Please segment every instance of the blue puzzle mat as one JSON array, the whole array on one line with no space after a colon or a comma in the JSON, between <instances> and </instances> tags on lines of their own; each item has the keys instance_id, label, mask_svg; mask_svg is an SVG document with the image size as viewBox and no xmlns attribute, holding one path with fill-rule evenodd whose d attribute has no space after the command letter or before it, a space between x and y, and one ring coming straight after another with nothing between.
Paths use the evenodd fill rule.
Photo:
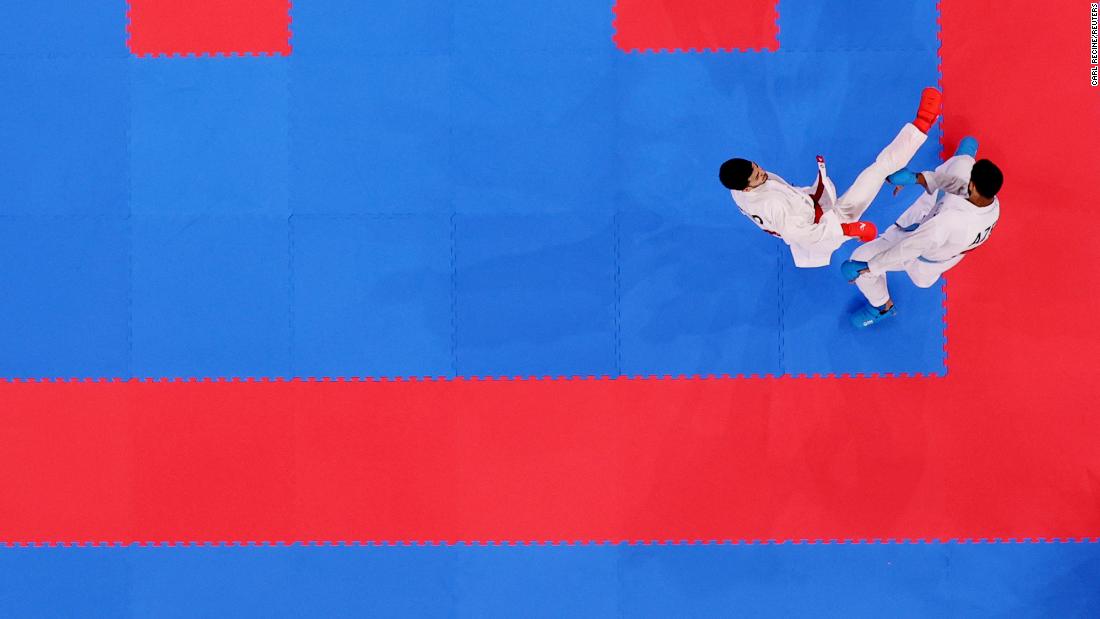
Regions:
<instances>
[{"instance_id":1,"label":"blue puzzle mat","mask_svg":"<svg viewBox=\"0 0 1100 619\"><path fill-rule=\"evenodd\" d=\"M7 8L0 77L8 87L0 133L7 154L0 176L0 259L20 267L7 278L0 306L0 377L543 376L745 374L944 373L942 289L918 290L901 277L891 281L901 318L859 334L845 320L859 297L835 269L855 245L843 246L829 269L795 270L785 247L743 218L715 177L718 165L729 156L749 157L796 183L808 184L816 173L814 154L825 154L841 192L913 114L921 87L938 82L935 2L926 0L898 10L843 3L827 10L807 0L783 2L779 53L625 54L611 43L611 3L570 0L542 7L505 2L345 2L293 8L294 54L279 58L129 58L102 31L116 29L119 6L87 2L56 26L81 41L78 49L64 36L30 39L18 32L30 9ZM882 193L868 217L886 226L915 195ZM939 134L935 131L913 165L927 169L937 163Z\"/></svg>"},{"instance_id":2,"label":"blue puzzle mat","mask_svg":"<svg viewBox=\"0 0 1100 619\"><path fill-rule=\"evenodd\" d=\"M631 546L624 545L484 546L0 548L0 598L6 611L21 617L92 616L224 616L303 617L307 616L668 617L760 616L765 617L1092 617L1100 613L1100 590L1094 583L1100 564L1100 543L981 544L918 544L894 544Z\"/></svg>"}]
</instances>

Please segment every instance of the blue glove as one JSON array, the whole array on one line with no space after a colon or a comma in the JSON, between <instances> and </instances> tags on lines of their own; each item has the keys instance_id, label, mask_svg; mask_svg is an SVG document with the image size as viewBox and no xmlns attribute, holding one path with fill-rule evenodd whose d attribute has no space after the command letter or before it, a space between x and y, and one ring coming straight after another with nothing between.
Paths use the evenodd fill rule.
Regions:
<instances>
[{"instance_id":1,"label":"blue glove","mask_svg":"<svg viewBox=\"0 0 1100 619\"><path fill-rule=\"evenodd\" d=\"M844 278L850 282L854 282L859 277L860 271L868 268L868 263L866 262L849 260L841 264L841 271Z\"/></svg>"},{"instance_id":2,"label":"blue glove","mask_svg":"<svg viewBox=\"0 0 1100 619\"><path fill-rule=\"evenodd\" d=\"M911 185L917 183L917 174L905 168L888 176L886 181L894 185Z\"/></svg>"},{"instance_id":3,"label":"blue glove","mask_svg":"<svg viewBox=\"0 0 1100 619\"><path fill-rule=\"evenodd\" d=\"M976 157L977 152L979 145L978 140L972 136L968 136L963 138L954 154L955 156L962 155L968 155L972 157Z\"/></svg>"}]
</instances>

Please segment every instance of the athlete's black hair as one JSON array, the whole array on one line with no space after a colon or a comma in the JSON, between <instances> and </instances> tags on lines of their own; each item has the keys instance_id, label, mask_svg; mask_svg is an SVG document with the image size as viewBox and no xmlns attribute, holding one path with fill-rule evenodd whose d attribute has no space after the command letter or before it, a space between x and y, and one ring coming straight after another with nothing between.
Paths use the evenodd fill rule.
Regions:
<instances>
[{"instance_id":1,"label":"athlete's black hair","mask_svg":"<svg viewBox=\"0 0 1100 619\"><path fill-rule=\"evenodd\" d=\"M989 199L993 199L1002 187L1004 179L1001 170L988 159L983 159L976 162L973 167L970 180L974 183L976 189L982 196Z\"/></svg>"},{"instance_id":2,"label":"athlete's black hair","mask_svg":"<svg viewBox=\"0 0 1100 619\"><path fill-rule=\"evenodd\" d=\"M747 160L739 158L734 158L728 160L721 165L719 173L719 177L722 185L729 189L741 191L747 188L749 179L753 170L752 163Z\"/></svg>"}]
</instances>

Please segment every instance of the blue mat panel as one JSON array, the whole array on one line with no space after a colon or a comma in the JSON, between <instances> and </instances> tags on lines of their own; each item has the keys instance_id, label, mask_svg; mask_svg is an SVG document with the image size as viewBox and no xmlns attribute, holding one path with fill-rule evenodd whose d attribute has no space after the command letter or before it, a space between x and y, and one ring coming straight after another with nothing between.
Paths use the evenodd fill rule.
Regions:
<instances>
[{"instance_id":1,"label":"blue mat panel","mask_svg":"<svg viewBox=\"0 0 1100 619\"><path fill-rule=\"evenodd\" d=\"M181 57L137 60L133 62L133 106L131 160L132 186L131 208L134 215L164 215L170 217L193 214L229 215L244 214L288 217L288 117L287 62L285 58L205 58Z\"/></svg>"},{"instance_id":2,"label":"blue mat panel","mask_svg":"<svg viewBox=\"0 0 1100 619\"><path fill-rule=\"evenodd\" d=\"M124 59L130 55L127 47L128 3L124 0L8 0L0 4L0 56L36 57L63 56L85 58L109 58ZM5 89L5 96L17 91L9 87Z\"/></svg>"},{"instance_id":3,"label":"blue mat panel","mask_svg":"<svg viewBox=\"0 0 1100 619\"><path fill-rule=\"evenodd\" d=\"M514 52L494 55L468 54L455 56L454 115L453 208L460 213L521 213L535 216L572 210L612 212L615 207L614 196L619 186L617 137L616 74L611 50L602 53L554 52Z\"/></svg>"},{"instance_id":4,"label":"blue mat panel","mask_svg":"<svg viewBox=\"0 0 1100 619\"><path fill-rule=\"evenodd\" d=\"M511 0L473 0L452 3L454 25L453 36L455 52L482 58L498 58L516 52L555 52L572 53L584 51L610 52L614 50L611 40L614 33L612 26L614 0L567 0L555 2L515 2Z\"/></svg>"},{"instance_id":5,"label":"blue mat panel","mask_svg":"<svg viewBox=\"0 0 1100 619\"><path fill-rule=\"evenodd\" d=\"M292 183L291 208L295 214L450 213L454 181L450 163L453 152L451 98L453 74L450 57L439 55L341 59L296 58L291 66Z\"/></svg>"},{"instance_id":6,"label":"blue mat panel","mask_svg":"<svg viewBox=\"0 0 1100 619\"><path fill-rule=\"evenodd\" d=\"M339 216L295 215L292 221L293 362L295 374L309 376L337 376L373 374L377 376L453 376L451 244L452 222L448 215L376 216Z\"/></svg>"},{"instance_id":7,"label":"blue mat panel","mask_svg":"<svg viewBox=\"0 0 1100 619\"><path fill-rule=\"evenodd\" d=\"M619 217L619 245L622 373L628 375L729 373L728 368L753 368L749 373L780 374L779 350L780 319L778 287L761 273L778 273L779 262L789 260L772 238L764 234L745 234L745 223L723 211L667 213L639 210L623 212Z\"/></svg>"},{"instance_id":8,"label":"blue mat panel","mask_svg":"<svg viewBox=\"0 0 1100 619\"><path fill-rule=\"evenodd\" d=\"M370 57L379 59L413 55L428 55L448 53L453 49L454 6L451 2L436 0L326 0L322 2L296 2L291 5L293 57L297 58Z\"/></svg>"},{"instance_id":9,"label":"blue mat panel","mask_svg":"<svg viewBox=\"0 0 1100 619\"><path fill-rule=\"evenodd\" d=\"M894 281L901 318L869 333L856 333L844 319L859 296L833 269L794 270L781 242L763 235L737 212L714 172L730 155L747 157L799 184L812 181L815 153L825 154L841 191L911 117L921 88L938 80L935 2L890 9L851 1L824 9L806 0L781 5L783 50L774 53L624 54L611 42L611 3L571 0L541 7L502 1L382 3L340 2L294 7L294 55L274 58L44 58L51 50L26 39L15 56L0 56L0 75L15 85L0 117L0 134L18 155L0 170L0 214L48 225L49 217L133 217L121 248L133 265L133 280L111 290L87 286L69 290L74 302L121 309L109 319L127 325L131 349L120 361L95 349L57 347L52 357L19 357L43 340L33 319L16 327L0 362L9 375L154 376L359 376L943 373L942 294ZM55 280L29 276L12 280L13 298L46 299ZM913 195L881 196L867 217L885 227ZM49 269L50 248L27 241L16 243L29 269ZM63 229L76 247L95 242L97 230L66 221ZM933 167L938 149L938 132L918 155L915 167ZM88 13L90 32L107 31L106 21ZM833 264L847 258L855 243L838 250Z\"/></svg>"},{"instance_id":10,"label":"blue mat panel","mask_svg":"<svg viewBox=\"0 0 1100 619\"><path fill-rule=\"evenodd\" d=\"M457 370L460 375L491 376L525 376L616 375L615 338L615 270L613 213L607 212L542 215L473 215L456 217L455 249Z\"/></svg>"},{"instance_id":11,"label":"blue mat panel","mask_svg":"<svg viewBox=\"0 0 1100 619\"><path fill-rule=\"evenodd\" d=\"M0 376L21 378L80 378L129 375L129 312L130 226L127 221L101 218L44 219L0 217L0 264L4 265L4 290L0 302Z\"/></svg>"},{"instance_id":12,"label":"blue mat panel","mask_svg":"<svg viewBox=\"0 0 1100 619\"><path fill-rule=\"evenodd\" d=\"M709 546L545 546L242 547L0 548L0 613L9 616L301 617L305 616L668 617L758 616L763 617L1093 617L1100 613L1100 543L1011 543L1003 544L921 544Z\"/></svg>"},{"instance_id":13,"label":"blue mat panel","mask_svg":"<svg viewBox=\"0 0 1100 619\"><path fill-rule=\"evenodd\" d=\"M61 58L16 58L0 56L0 82L5 90L0 108L0 139L5 153L0 170L0 215L125 217L128 213L129 173L128 137L131 111L129 97L129 63L123 59Z\"/></svg>"},{"instance_id":14,"label":"blue mat panel","mask_svg":"<svg viewBox=\"0 0 1100 619\"><path fill-rule=\"evenodd\" d=\"M863 52L878 50L935 52L939 47L936 29L922 26L936 24L939 16L937 3L921 1L917 2L893 3L851 0L842 2L821 2L817 0L780 0L778 4L780 15L780 48L786 51L806 51L817 53L822 51L843 50ZM898 65L891 73L902 73L916 67Z\"/></svg>"},{"instance_id":15,"label":"blue mat panel","mask_svg":"<svg viewBox=\"0 0 1100 619\"><path fill-rule=\"evenodd\" d=\"M251 376L284 376L290 373L289 237L286 219L272 217L191 215L171 217L134 217L132 288L133 373L138 377ZM247 374L239 373L244 367L252 370Z\"/></svg>"}]
</instances>

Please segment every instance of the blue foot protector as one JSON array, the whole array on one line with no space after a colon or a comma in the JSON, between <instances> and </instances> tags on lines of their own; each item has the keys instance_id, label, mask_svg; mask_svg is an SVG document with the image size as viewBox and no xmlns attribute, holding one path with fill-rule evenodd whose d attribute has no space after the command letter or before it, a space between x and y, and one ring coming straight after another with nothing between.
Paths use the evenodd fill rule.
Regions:
<instances>
[{"instance_id":1,"label":"blue foot protector","mask_svg":"<svg viewBox=\"0 0 1100 619\"><path fill-rule=\"evenodd\" d=\"M955 156L964 155L968 155L972 157L976 157L979 145L978 140L972 136L967 136L961 140L957 149L954 154Z\"/></svg>"},{"instance_id":2,"label":"blue foot protector","mask_svg":"<svg viewBox=\"0 0 1100 619\"><path fill-rule=\"evenodd\" d=\"M851 316L851 320L853 325L858 328L866 328L892 317L897 314L896 306L891 306L888 310L883 311L878 308L868 304L855 311Z\"/></svg>"},{"instance_id":3,"label":"blue foot protector","mask_svg":"<svg viewBox=\"0 0 1100 619\"><path fill-rule=\"evenodd\" d=\"M859 261L847 260L841 266L842 274L847 281L852 282L859 277L860 270L861 271L868 268L868 263Z\"/></svg>"}]
</instances>

